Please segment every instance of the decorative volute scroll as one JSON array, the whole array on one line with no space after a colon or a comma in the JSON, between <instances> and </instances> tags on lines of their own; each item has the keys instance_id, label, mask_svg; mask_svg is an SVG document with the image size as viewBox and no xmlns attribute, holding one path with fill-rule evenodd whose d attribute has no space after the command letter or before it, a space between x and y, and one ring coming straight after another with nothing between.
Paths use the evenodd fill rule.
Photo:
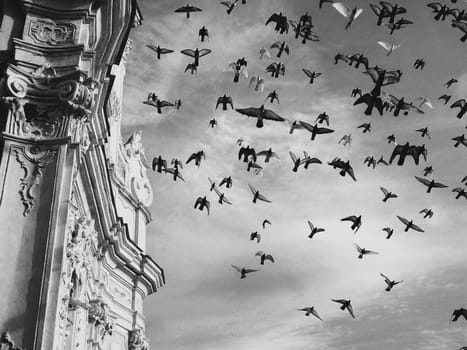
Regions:
<instances>
[{"instance_id":1,"label":"decorative volute scroll","mask_svg":"<svg viewBox=\"0 0 467 350\"><path fill-rule=\"evenodd\" d=\"M53 46L69 44L73 44L75 42L76 30L76 25L69 23L60 23L53 21L49 19L45 19L37 18L39 19L32 20L29 25L29 36L33 38L37 43L47 44Z\"/></svg>"},{"instance_id":2,"label":"decorative volute scroll","mask_svg":"<svg viewBox=\"0 0 467 350\"><path fill-rule=\"evenodd\" d=\"M16 346L8 332L3 332L0 336L0 350L24 350L20 347Z\"/></svg>"},{"instance_id":3,"label":"decorative volute scroll","mask_svg":"<svg viewBox=\"0 0 467 350\"><path fill-rule=\"evenodd\" d=\"M131 135L129 139L124 144L120 142L120 146L116 168L116 177L119 183L131 193L136 200L147 206L151 205L153 198L153 193L147 174L148 165L141 139L142 133L140 130Z\"/></svg>"},{"instance_id":4,"label":"decorative volute scroll","mask_svg":"<svg viewBox=\"0 0 467 350\"><path fill-rule=\"evenodd\" d=\"M91 324L94 328L96 332L96 339L98 343L102 342L107 335L112 335L113 329L113 323L108 315L108 310L109 308L107 304L101 300L96 300L90 301L88 311L88 319Z\"/></svg>"},{"instance_id":5,"label":"decorative volute scroll","mask_svg":"<svg viewBox=\"0 0 467 350\"><path fill-rule=\"evenodd\" d=\"M149 347L147 342L145 339L144 333L142 329L141 330L140 328L129 331L128 342L128 349L131 350L149 350Z\"/></svg>"}]
</instances>

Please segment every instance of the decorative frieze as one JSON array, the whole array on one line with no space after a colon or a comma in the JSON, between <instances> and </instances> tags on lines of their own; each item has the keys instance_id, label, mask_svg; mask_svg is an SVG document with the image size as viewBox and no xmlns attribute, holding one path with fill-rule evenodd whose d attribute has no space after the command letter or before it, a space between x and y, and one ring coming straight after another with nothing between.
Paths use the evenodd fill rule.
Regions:
<instances>
[{"instance_id":1,"label":"decorative frieze","mask_svg":"<svg viewBox=\"0 0 467 350\"><path fill-rule=\"evenodd\" d=\"M39 18L30 22L29 31L29 36L34 39L37 43L41 43L50 45L55 46L67 44L73 44L75 41L76 26L71 23L57 23L49 19Z\"/></svg>"}]
</instances>

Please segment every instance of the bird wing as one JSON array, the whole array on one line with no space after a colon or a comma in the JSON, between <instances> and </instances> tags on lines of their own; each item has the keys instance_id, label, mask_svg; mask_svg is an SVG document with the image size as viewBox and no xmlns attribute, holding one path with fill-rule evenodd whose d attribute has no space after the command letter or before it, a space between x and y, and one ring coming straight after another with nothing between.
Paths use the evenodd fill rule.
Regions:
<instances>
[{"instance_id":1,"label":"bird wing","mask_svg":"<svg viewBox=\"0 0 467 350\"><path fill-rule=\"evenodd\" d=\"M260 270L254 269L246 269L245 267L244 272L245 273L250 273L259 271Z\"/></svg>"},{"instance_id":2,"label":"bird wing","mask_svg":"<svg viewBox=\"0 0 467 350\"><path fill-rule=\"evenodd\" d=\"M343 304L347 302L347 300L341 299L331 299L332 301L338 303Z\"/></svg>"},{"instance_id":3,"label":"bird wing","mask_svg":"<svg viewBox=\"0 0 467 350\"><path fill-rule=\"evenodd\" d=\"M271 201L267 199L264 195L260 194L258 196L259 201L260 200L266 202L271 203Z\"/></svg>"},{"instance_id":4,"label":"bird wing","mask_svg":"<svg viewBox=\"0 0 467 350\"><path fill-rule=\"evenodd\" d=\"M434 12L438 12L442 7L442 4L438 2L434 3L428 3L427 6L428 7L432 8L434 11Z\"/></svg>"},{"instance_id":5,"label":"bird wing","mask_svg":"<svg viewBox=\"0 0 467 350\"><path fill-rule=\"evenodd\" d=\"M261 256L265 253L263 251L259 251L255 253L255 256Z\"/></svg>"},{"instance_id":6,"label":"bird wing","mask_svg":"<svg viewBox=\"0 0 467 350\"><path fill-rule=\"evenodd\" d=\"M310 308L308 311L312 314L317 318L322 321L323 321L321 317L319 315L315 309Z\"/></svg>"},{"instance_id":7,"label":"bird wing","mask_svg":"<svg viewBox=\"0 0 467 350\"><path fill-rule=\"evenodd\" d=\"M361 253L363 249L358 245L354 243L354 245L356 249L359 253Z\"/></svg>"},{"instance_id":8,"label":"bird wing","mask_svg":"<svg viewBox=\"0 0 467 350\"><path fill-rule=\"evenodd\" d=\"M359 8L355 13L354 18L355 19L360 16L363 12L363 9Z\"/></svg>"},{"instance_id":9,"label":"bird wing","mask_svg":"<svg viewBox=\"0 0 467 350\"><path fill-rule=\"evenodd\" d=\"M315 126L312 125L308 123L303 121L299 121L300 125L304 128L310 132L314 132L313 131L315 127Z\"/></svg>"},{"instance_id":10,"label":"bird wing","mask_svg":"<svg viewBox=\"0 0 467 350\"><path fill-rule=\"evenodd\" d=\"M242 268L241 268L237 266L232 264L231 266L236 270L241 273L242 272Z\"/></svg>"},{"instance_id":11,"label":"bird wing","mask_svg":"<svg viewBox=\"0 0 467 350\"><path fill-rule=\"evenodd\" d=\"M389 284L390 282L391 284L391 280L385 275L381 273L380 274L385 280L385 282Z\"/></svg>"},{"instance_id":12,"label":"bird wing","mask_svg":"<svg viewBox=\"0 0 467 350\"><path fill-rule=\"evenodd\" d=\"M208 179L211 185L214 185L215 184L215 180L214 182L209 176Z\"/></svg>"},{"instance_id":13,"label":"bird wing","mask_svg":"<svg viewBox=\"0 0 467 350\"><path fill-rule=\"evenodd\" d=\"M273 263L275 263L275 261L272 255L268 254L265 256L265 260L269 260Z\"/></svg>"},{"instance_id":14,"label":"bird wing","mask_svg":"<svg viewBox=\"0 0 467 350\"><path fill-rule=\"evenodd\" d=\"M320 127L316 127L315 130L317 134L325 134L332 133L335 131L333 130L328 128Z\"/></svg>"},{"instance_id":15,"label":"bird wing","mask_svg":"<svg viewBox=\"0 0 467 350\"><path fill-rule=\"evenodd\" d=\"M380 187L380 189L383 193L386 197L387 196L389 192L388 190L383 187Z\"/></svg>"},{"instance_id":16,"label":"bird wing","mask_svg":"<svg viewBox=\"0 0 467 350\"><path fill-rule=\"evenodd\" d=\"M222 194L215 186L214 189L214 190L216 194L220 197Z\"/></svg>"},{"instance_id":17,"label":"bird wing","mask_svg":"<svg viewBox=\"0 0 467 350\"><path fill-rule=\"evenodd\" d=\"M258 191L252 186L252 185L248 184L249 187L253 195L254 194Z\"/></svg>"},{"instance_id":18,"label":"bird wing","mask_svg":"<svg viewBox=\"0 0 467 350\"><path fill-rule=\"evenodd\" d=\"M281 45L281 42L279 41L275 42L271 45L270 49L271 48L275 48L280 49Z\"/></svg>"},{"instance_id":19,"label":"bird wing","mask_svg":"<svg viewBox=\"0 0 467 350\"><path fill-rule=\"evenodd\" d=\"M385 50L390 51L392 47L392 45L386 42L380 41L378 41L378 44L384 48Z\"/></svg>"},{"instance_id":20,"label":"bird wing","mask_svg":"<svg viewBox=\"0 0 467 350\"><path fill-rule=\"evenodd\" d=\"M351 305L350 303L347 307L347 309L352 317L353 318L355 319L355 317L352 306Z\"/></svg>"},{"instance_id":21,"label":"bird wing","mask_svg":"<svg viewBox=\"0 0 467 350\"><path fill-rule=\"evenodd\" d=\"M397 217L400 221L406 225L410 224L409 223L409 219L408 221L407 219L400 216L397 216Z\"/></svg>"},{"instance_id":22,"label":"bird wing","mask_svg":"<svg viewBox=\"0 0 467 350\"><path fill-rule=\"evenodd\" d=\"M342 3L338 2L336 2L332 3L332 5L339 13L345 17L350 17L352 11L349 7Z\"/></svg>"},{"instance_id":23,"label":"bird wing","mask_svg":"<svg viewBox=\"0 0 467 350\"><path fill-rule=\"evenodd\" d=\"M266 22L265 25L267 25L271 22L276 22L277 24L279 20L280 22L280 16L277 14L275 13L271 15Z\"/></svg>"},{"instance_id":24,"label":"bird wing","mask_svg":"<svg viewBox=\"0 0 467 350\"><path fill-rule=\"evenodd\" d=\"M307 221L308 224L311 230L315 229L314 228L314 225L309 221Z\"/></svg>"},{"instance_id":25,"label":"bird wing","mask_svg":"<svg viewBox=\"0 0 467 350\"><path fill-rule=\"evenodd\" d=\"M352 167L350 165L347 169L346 167L346 173L349 174L350 177L355 181L357 181Z\"/></svg>"},{"instance_id":26,"label":"bird wing","mask_svg":"<svg viewBox=\"0 0 467 350\"><path fill-rule=\"evenodd\" d=\"M193 57L195 57L195 51L191 49L183 49L185 50L181 50L181 53L188 56Z\"/></svg>"},{"instance_id":27,"label":"bird wing","mask_svg":"<svg viewBox=\"0 0 467 350\"><path fill-rule=\"evenodd\" d=\"M160 101L160 102L159 106L161 107L165 107L174 106L174 104L167 101Z\"/></svg>"},{"instance_id":28,"label":"bird wing","mask_svg":"<svg viewBox=\"0 0 467 350\"><path fill-rule=\"evenodd\" d=\"M190 156L186 162L186 164L187 164L193 160L195 160L197 156L196 157L196 153L194 153L191 155Z\"/></svg>"},{"instance_id":29,"label":"bird wing","mask_svg":"<svg viewBox=\"0 0 467 350\"><path fill-rule=\"evenodd\" d=\"M378 5L370 4L370 7L377 16L379 16L382 10L382 9L377 6Z\"/></svg>"},{"instance_id":30,"label":"bird wing","mask_svg":"<svg viewBox=\"0 0 467 350\"><path fill-rule=\"evenodd\" d=\"M202 49L200 50L199 51L199 57L202 57L212 52L212 50L208 49Z\"/></svg>"},{"instance_id":31,"label":"bird wing","mask_svg":"<svg viewBox=\"0 0 467 350\"><path fill-rule=\"evenodd\" d=\"M165 48L161 48L160 51L161 54L165 54L174 52L174 50L169 49Z\"/></svg>"},{"instance_id":32,"label":"bird wing","mask_svg":"<svg viewBox=\"0 0 467 350\"><path fill-rule=\"evenodd\" d=\"M274 112L270 110L266 109L265 108L263 115L263 119L271 120L276 121L285 121L285 119Z\"/></svg>"},{"instance_id":33,"label":"bird wing","mask_svg":"<svg viewBox=\"0 0 467 350\"><path fill-rule=\"evenodd\" d=\"M464 99L460 99L458 100L451 105L450 108L456 108L456 107L460 108L464 108L466 104L466 100Z\"/></svg>"},{"instance_id":34,"label":"bird wing","mask_svg":"<svg viewBox=\"0 0 467 350\"><path fill-rule=\"evenodd\" d=\"M438 188L447 188L448 186L441 183L435 182L433 185L433 187Z\"/></svg>"},{"instance_id":35,"label":"bird wing","mask_svg":"<svg viewBox=\"0 0 467 350\"><path fill-rule=\"evenodd\" d=\"M357 217L354 215L350 216L340 219L342 220L340 221L350 221L355 222L353 221L357 220Z\"/></svg>"},{"instance_id":36,"label":"bird wing","mask_svg":"<svg viewBox=\"0 0 467 350\"><path fill-rule=\"evenodd\" d=\"M249 107L251 108L235 109L235 111L241 114L246 115L249 117L258 117L259 115L259 109L254 107Z\"/></svg>"},{"instance_id":37,"label":"bird wing","mask_svg":"<svg viewBox=\"0 0 467 350\"><path fill-rule=\"evenodd\" d=\"M232 205L232 202L229 200L224 196L223 198L223 202L228 203L226 204Z\"/></svg>"},{"instance_id":38,"label":"bird wing","mask_svg":"<svg viewBox=\"0 0 467 350\"><path fill-rule=\"evenodd\" d=\"M302 70L310 79L312 76L312 72L306 69L302 69Z\"/></svg>"},{"instance_id":39,"label":"bird wing","mask_svg":"<svg viewBox=\"0 0 467 350\"><path fill-rule=\"evenodd\" d=\"M418 181L426 186L429 186L430 185L430 181L426 179L416 176L415 177Z\"/></svg>"},{"instance_id":40,"label":"bird wing","mask_svg":"<svg viewBox=\"0 0 467 350\"><path fill-rule=\"evenodd\" d=\"M296 156L293 152L289 151L289 154L291 158L294 163L297 161L297 157Z\"/></svg>"},{"instance_id":41,"label":"bird wing","mask_svg":"<svg viewBox=\"0 0 467 350\"><path fill-rule=\"evenodd\" d=\"M420 232L424 232L425 231L418 226L412 223L411 228L416 231Z\"/></svg>"}]
</instances>

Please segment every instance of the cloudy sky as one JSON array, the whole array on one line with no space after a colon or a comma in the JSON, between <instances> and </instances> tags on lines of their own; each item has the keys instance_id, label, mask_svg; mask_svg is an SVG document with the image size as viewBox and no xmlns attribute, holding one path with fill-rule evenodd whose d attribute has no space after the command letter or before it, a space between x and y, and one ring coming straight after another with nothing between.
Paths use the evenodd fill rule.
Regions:
<instances>
[{"instance_id":1,"label":"cloudy sky","mask_svg":"<svg viewBox=\"0 0 467 350\"><path fill-rule=\"evenodd\" d=\"M467 201L451 192L467 174L467 148L454 148L451 138L466 133L467 116L459 120L449 104L467 95L467 45L459 40L463 34L447 22L435 22L427 1L399 0L415 23L390 37L388 28L376 26L376 18L366 0L347 1L365 10L349 31L344 30L346 19L326 3L320 11L317 0L250 0L227 16L225 7L212 0L196 0L192 3L204 10L188 19L172 10L187 3L179 0L139 0L145 23L132 32L133 48L127 67L123 135L142 129L147 156L186 159L195 151L204 150L207 156L199 168L190 162L181 172L187 182L173 181L170 175L150 173L154 194L147 250L164 269L167 285L145 302L147 333L153 349L233 350L292 349L456 349L467 344L466 322L448 323L453 309L466 305ZM395 118L392 114L364 116L364 106L352 106L351 90L356 87L368 92L374 87L369 77L344 63L334 64L333 58L337 52L345 54L364 52L372 65L404 71L401 82L384 90L407 100L425 95L433 101L434 109ZM232 111L215 110L216 99L224 94L232 96L235 108L258 107L273 88L280 94L280 104L265 105L285 118L313 123L319 113L327 112L333 132L311 141L309 132L300 129L290 136L287 123L266 121L263 129L255 128L255 121ZM393 148L385 139L394 132L399 143L426 144L429 159L416 167L410 158L403 166L369 168L362 163L366 156L389 158ZM321 41L303 45L291 35L284 36L264 24L272 13L281 11L294 21L305 12L311 13L315 30ZM261 176L246 171L246 164L238 160L237 138L259 151L272 148L282 159L268 164L258 161L265 168ZM279 58L286 66L285 76L273 80L263 70L277 58L258 60L259 49L285 39L290 47L290 55ZM228 64L241 57L247 58L249 76L262 75L266 80L264 93L249 90L247 78L234 85L232 73L222 72ZM161 115L142 102L150 91L167 100L182 99L182 109L165 109ZM197 76L182 72L191 59L179 53L186 48L209 48L213 52L201 59ZM232 206L218 204L215 193L209 191L208 176L218 182L231 174L234 187L224 190ZM294 173L288 151L300 154L304 151L324 162ZM450 186L446 189L435 189L428 195L424 186L415 180L429 164L435 169L432 178ZM352 162L358 182L343 176L326 164L336 156ZM426 233L404 232L396 214L414 220ZM357 319L340 310L330 298L351 299ZM349 223L339 220L349 215L363 215L362 228L354 236ZM211 214L192 209L197 197L207 195L211 203ZM273 203L253 203L248 183L261 190ZM146 44L161 45L176 51L157 60ZM387 294L380 272L403 282ZM261 269L243 280L230 264ZM381 253L359 260L353 243ZM381 40L402 45L390 57L376 42ZM258 249L273 255L276 263L259 266ZM326 230L310 240L307 219ZM324 73L311 86L301 68ZM324 322L296 310L314 305ZM400 196L383 204L380 185ZM196 35L204 24L210 32L210 40L202 44ZM342 136L351 133L353 140L350 149L337 143ZM427 64L423 71L413 69L415 59L424 57ZM432 139L423 138L414 130L428 126ZM436 99L445 92L454 96L446 106ZM372 132L364 134L356 126L371 121ZM453 76L461 82L447 89L442 85ZM425 220L419 210L431 208L435 216ZM263 236L259 244L248 239L254 230ZM394 236L387 241L382 228L394 227ZM273 223L263 231L261 224L266 217ZM211 117L219 122L215 129L207 127Z\"/></svg>"}]
</instances>

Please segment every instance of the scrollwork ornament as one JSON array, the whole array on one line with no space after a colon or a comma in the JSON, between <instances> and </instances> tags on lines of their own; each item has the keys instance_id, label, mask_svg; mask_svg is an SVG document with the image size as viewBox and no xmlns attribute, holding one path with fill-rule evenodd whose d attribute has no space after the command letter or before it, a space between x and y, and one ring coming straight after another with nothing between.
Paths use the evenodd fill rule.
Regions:
<instances>
[{"instance_id":1,"label":"scrollwork ornament","mask_svg":"<svg viewBox=\"0 0 467 350\"><path fill-rule=\"evenodd\" d=\"M45 43L53 46L66 44L73 43L75 35L76 29L76 25L69 23L57 23L51 20L47 19L36 19L30 23L29 34L36 42Z\"/></svg>"},{"instance_id":2,"label":"scrollwork ornament","mask_svg":"<svg viewBox=\"0 0 467 350\"><path fill-rule=\"evenodd\" d=\"M0 350L24 350L20 347L15 345L9 333L7 332L3 332L0 336Z\"/></svg>"},{"instance_id":3,"label":"scrollwork ornament","mask_svg":"<svg viewBox=\"0 0 467 350\"><path fill-rule=\"evenodd\" d=\"M144 338L144 334L142 329L141 330L140 328L129 331L128 344L128 346L129 350L149 350L149 348L148 344Z\"/></svg>"}]
</instances>

